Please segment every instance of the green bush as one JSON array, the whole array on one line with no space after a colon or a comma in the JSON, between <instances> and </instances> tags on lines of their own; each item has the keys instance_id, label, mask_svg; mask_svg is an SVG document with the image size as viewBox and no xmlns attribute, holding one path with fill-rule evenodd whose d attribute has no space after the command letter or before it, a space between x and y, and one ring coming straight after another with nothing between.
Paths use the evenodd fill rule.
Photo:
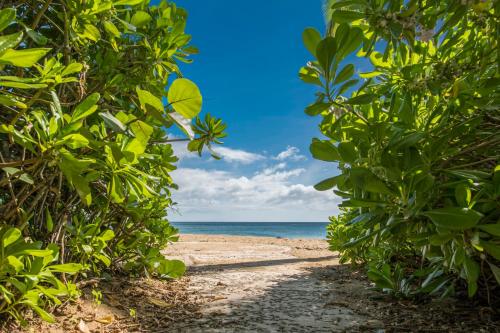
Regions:
<instances>
[{"instance_id":1,"label":"green bush","mask_svg":"<svg viewBox=\"0 0 500 333\"><path fill-rule=\"evenodd\" d=\"M323 117L320 127L323 138L313 140L310 148L313 156L320 160L337 163L340 174L316 184L316 189L324 191L332 189L343 199L341 216L333 218L328 230L332 249L340 251L344 261L367 263L369 268L368 276L381 288L399 295L410 296L418 294L449 295L462 280L467 284L470 298L479 293L491 302L498 302L500 279L500 146L499 50L498 45L500 3L493 1L405 1L359 0L353 1L327 1L325 8L328 25L325 37L311 27L304 31L304 43L315 59L300 70L300 77L305 82L319 87L316 99L306 110L307 115Z\"/></svg>"},{"instance_id":2,"label":"green bush","mask_svg":"<svg viewBox=\"0 0 500 333\"><path fill-rule=\"evenodd\" d=\"M29 305L45 319L51 317L42 310L50 302L57 304L58 296L75 295L74 285L61 283L51 272L59 272L57 264L70 265L83 276L100 274L104 270L123 270L132 274L144 274L162 277L179 277L186 268L181 261L165 259L160 252L169 242L177 240L177 230L167 222L167 209L171 207L170 190L176 188L170 176L176 160L170 142L183 140L166 134L173 125L179 127L186 135L190 150L199 152L224 136L225 125L208 115L203 120L197 118L202 106L202 97L196 85L182 76L178 63L191 63L190 56L198 51L190 44L191 36L185 33L187 13L173 3L164 1L151 7L148 0L48 0L10 1L3 1L0 13L0 226L3 233L17 233L37 251L2 255L0 262L0 313L8 313L21 320L20 304ZM29 283L31 273L43 276L34 283Z\"/></svg>"}]
</instances>

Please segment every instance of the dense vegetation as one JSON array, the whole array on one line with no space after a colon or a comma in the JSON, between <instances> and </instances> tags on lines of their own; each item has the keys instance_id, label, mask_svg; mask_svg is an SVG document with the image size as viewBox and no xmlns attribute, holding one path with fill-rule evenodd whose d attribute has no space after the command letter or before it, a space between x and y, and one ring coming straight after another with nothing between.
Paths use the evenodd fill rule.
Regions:
<instances>
[{"instance_id":1,"label":"dense vegetation","mask_svg":"<svg viewBox=\"0 0 500 333\"><path fill-rule=\"evenodd\" d=\"M61 303L61 299L79 295L75 283L78 278L98 275L105 271L119 271L163 277L177 277L186 270L182 262L163 258L159 251L177 238L177 230L168 224L166 209L171 206L170 191L175 185L169 175L176 161L170 142L183 139L168 137L166 129L176 125L185 132L190 150L199 151L224 136L225 125L210 116L191 122L201 110L202 98L196 84L182 77L178 62L188 63L197 49L189 45L191 37L185 33L187 12L166 1L151 7L148 0L48 0L0 1L0 173L0 316L11 315L22 321L24 309L31 308L47 321L53 320L47 308Z\"/></svg>"},{"instance_id":2,"label":"dense vegetation","mask_svg":"<svg viewBox=\"0 0 500 333\"><path fill-rule=\"evenodd\" d=\"M305 111L309 115L322 117L320 128L323 138L313 140L310 148L314 158L337 163L341 174L318 183L315 188L322 191L333 189L343 199L340 216L332 217L328 232L331 250L340 251L343 261L367 265L369 278L381 289L399 297L447 296L466 288L469 297L477 297L499 308L500 290L500 125L499 67L500 1L424 0L338 0L327 2L325 9L328 25L325 36L311 28L304 30L304 43L315 59L300 70L302 81L319 87L316 99Z\"/></svg>"}]
</instances>

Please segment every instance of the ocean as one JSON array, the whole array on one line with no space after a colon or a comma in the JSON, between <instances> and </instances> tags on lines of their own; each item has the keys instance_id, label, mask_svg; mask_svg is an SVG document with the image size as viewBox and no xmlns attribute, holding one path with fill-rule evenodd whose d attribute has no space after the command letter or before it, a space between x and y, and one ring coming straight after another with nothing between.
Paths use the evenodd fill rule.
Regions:
<instances>
[{"instance_id":1,"label":"ocean","mask_svg":"<svg viewBox=\"0 0 500 333\"><path fill-rule=\"evenodd\" d=\"M228 235L251 236L290 238L307 238L326 239L326 226L329 224L325 222L171 222L172 225L179 229L181 234L209 234Z\"/></svg>"}]
</instances>

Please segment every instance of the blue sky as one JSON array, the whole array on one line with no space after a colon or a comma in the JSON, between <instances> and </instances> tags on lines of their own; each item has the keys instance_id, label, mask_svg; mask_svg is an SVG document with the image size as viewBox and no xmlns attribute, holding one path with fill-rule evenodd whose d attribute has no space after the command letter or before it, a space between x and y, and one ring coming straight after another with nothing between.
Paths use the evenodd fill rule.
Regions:
<instances>
[{"instance_id":1,"label":"blue sky","mask_svg":"<svg viewBox=\"0 0 500 333\"><path fill-rule=\"evenodd\" d=\"M305 27L312 26L324 31L321 0L265 0L243 1L215 0L176 0L177 5L186 9L189 13L187 32L193 35L192 44L200 48L200 54L195 56L193 64L180 66L185 76L197 83L204 97L203 111L224 119L228 126L228 136L219 152L223 157L223 161L215 161L206 156L199 158L187 153L184 145L179 144L174 147L181 158L178 171L173 173L174 180L181 186L173 195L175 201L179 202L178 209L169 216L174 221L327 221L328 216L336 213L338 200L332 193L318 193L312 187L315 183L337 173L335 165L312 160L308 149L311 138L319 135L318 124L321 119L308 117L302 110L314 100L315 88L299 82L297 71L311 58L302 43L301 34Z\"/></svg>"}]
</instances>

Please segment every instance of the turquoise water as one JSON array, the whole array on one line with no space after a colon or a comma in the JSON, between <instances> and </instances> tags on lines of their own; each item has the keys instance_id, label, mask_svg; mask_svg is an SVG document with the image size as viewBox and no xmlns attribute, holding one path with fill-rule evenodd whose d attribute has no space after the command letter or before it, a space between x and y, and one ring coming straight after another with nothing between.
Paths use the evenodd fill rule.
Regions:
<instances>
[{"instance_id":1,"label":"turquoise water","mask_svg":"<svg viewBox=\"0 0 500 333\"><path fill-rule=\"evenodd\" d=\"M252 236L291 238L317 238L324 239L326 236L326 227L329 223L317 222L285 222L281 223L267 222L172 222L172 224L179 229L181 234L210 234L229 235Z\"/></svg>"}]
</instances>

